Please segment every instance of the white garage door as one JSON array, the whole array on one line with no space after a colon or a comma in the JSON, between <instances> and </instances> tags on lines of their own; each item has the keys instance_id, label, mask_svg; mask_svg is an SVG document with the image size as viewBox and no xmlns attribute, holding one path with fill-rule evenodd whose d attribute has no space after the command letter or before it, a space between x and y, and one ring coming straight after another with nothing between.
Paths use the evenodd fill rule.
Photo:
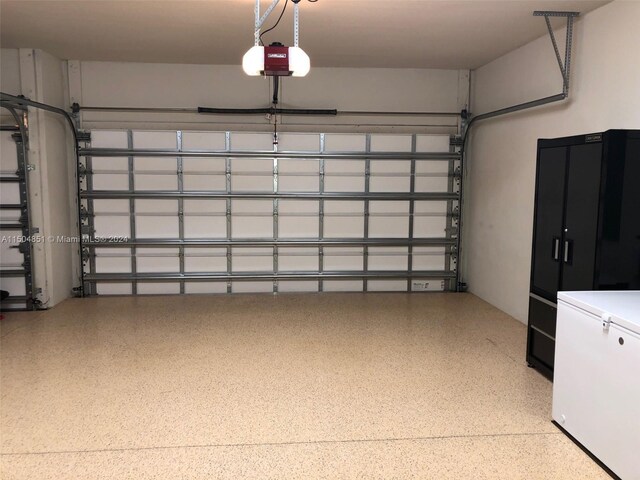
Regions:
<instances>
[{"instance_id":1,"label":"white garage door","mask_svg":"<svg viewBox=\"0 0 640 480\"><path fill-rule=\"evenodd\" d=\"M18 310L31 309L35 307L31 263L31 249L32 233L29 227L28 192L27 187L27 173L21 133L17 127L9 126L2 126L0 133L0 240L0 289L9 292L9 297L2 302L2 310ZM39 237L33 235L33 241L37 241Z\"/></svg>"},{"instance_id":2,"label":"white garage door","mask_svg":"<svg viewBox=\"0 0 640 480\"><path fill-rule=\"evenodd\" d=\"M452 152L449 135L327 134L280 134L276 146L270 133L92 130L90 143L82 152L82 201L84 212L84 294L134 294L323 291L405 291L456 290L457 217L459 197L459 155Z\"/></svg>"}]
</instances>

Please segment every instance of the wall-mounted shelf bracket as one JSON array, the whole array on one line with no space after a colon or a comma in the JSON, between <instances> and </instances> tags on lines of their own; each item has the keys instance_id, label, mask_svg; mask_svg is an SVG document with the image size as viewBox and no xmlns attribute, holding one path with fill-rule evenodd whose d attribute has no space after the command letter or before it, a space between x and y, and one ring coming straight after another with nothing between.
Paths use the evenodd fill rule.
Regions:
<instances>
[{"instance_id":1,"label":"wall-mounted shelf bracket","mask_svg":"<svg viewBox=\"0 0 640 480\"><path fill-rule=\"evenodd\" d=\"M579 12L553 11L534 11L533 16L543 16L545 20L561 73L563 80L563 93L567 96L569 88L569 81L571 58L573 31L573 26L574 18L579 16ZM565 54L564 63L562 60L554 33L550 21L550 17L565 17L567 22L566 31Z\"/></svg>"}]
</instances>

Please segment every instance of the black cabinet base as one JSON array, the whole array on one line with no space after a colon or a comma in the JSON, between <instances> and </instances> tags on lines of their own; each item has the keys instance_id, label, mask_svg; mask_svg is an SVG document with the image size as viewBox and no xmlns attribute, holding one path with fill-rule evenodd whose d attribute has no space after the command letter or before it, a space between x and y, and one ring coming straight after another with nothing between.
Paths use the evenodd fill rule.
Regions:
<instances>
[{"instance_id":1,"label":"black cabinet base","mask_svg":"<svg viewBox=\"0 0 640 480\"><path fill-rule=\"evenodd\" d=\"M608 474L615 480L623 480L611 470L576 439L561 426L555 421L552 421L553 424L582 450L596 463Z\"/></svg>"},{"instance_id":2,"label":"black cabinet base","mask_svg":"<svg viewBox=\"0 0 640 480\"><path fill-rule=\"evenodd\" d=\"M537 370L550 380L553 380L553 374L555 351L555 343L556 319L557 310L556 306L532 294L530 298L529 306L527 342L527 353L526 358L529 365Z\"/></svg>"},{"instance_id":3,"label":"black cabinet base","mask_svg":"<svg viewBox=\"0 0 640 480\"><path fill-rule=\"evenodd\" d=\"M534 357L527 357L527 363L529 367L536 370L549 380L553 382L553 370L551 369L544 363Z\"/></svg>"}]
</instances>

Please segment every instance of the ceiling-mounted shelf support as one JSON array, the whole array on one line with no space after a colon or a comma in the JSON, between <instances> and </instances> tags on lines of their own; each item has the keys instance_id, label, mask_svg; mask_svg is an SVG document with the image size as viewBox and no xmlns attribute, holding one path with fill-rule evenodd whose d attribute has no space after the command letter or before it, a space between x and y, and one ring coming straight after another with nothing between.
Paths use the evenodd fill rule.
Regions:
<instances>
[{"instance_id":1,"label":"ceiling-mounted shelf support","mask_svg":"<svg viewBox=\"0 0 640 480\"><path fill-rule=\"evenodd\" d=\"M533 16L543 16L545 20L553 47L563 80L563 95L568 96L569 86L570 71L574 18L579 16L579 12L553 11L534 11ZM550 17L565 17L567 22L566 29L565 55L564 62L562 60L554 33L550 21Z\"/></svg>"},{"instance_id":2,"label":"ceiling-mounted shelf support","mask_svg":"<svg viewBox=\"0 0 640 480\"><path fill-rule=\"evenodd\" d=\"M254 9L255 13L255 21L254 42L255 46L259 46L260 38L260 30L265 21L273 10L276 7L280 0L273 0L271 4L262 16L260 16L260 0L255 0L255 5Z\"/></svg>"}]
</instances>

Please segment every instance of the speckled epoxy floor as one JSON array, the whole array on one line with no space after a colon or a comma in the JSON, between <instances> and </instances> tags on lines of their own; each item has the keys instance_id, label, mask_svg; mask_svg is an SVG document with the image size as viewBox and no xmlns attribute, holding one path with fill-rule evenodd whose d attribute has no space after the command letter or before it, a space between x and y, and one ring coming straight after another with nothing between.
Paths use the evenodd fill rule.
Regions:
<instances>
[{"instance_id":1,"label":"speckled epoxy floor","mask_svg":"<svg viewBox=\"0 0 640 480\"><path fill-rule=\"evenodd\" d=\"M525 365L524 357L526 330L522 324L470 294L303 294L299 295L178 296L71 299L47 312L8 314L1 324L1 479L328 478L574 479L609 478L598 466L550 423L551 383Z\"/></svg>"}]
</instances>

